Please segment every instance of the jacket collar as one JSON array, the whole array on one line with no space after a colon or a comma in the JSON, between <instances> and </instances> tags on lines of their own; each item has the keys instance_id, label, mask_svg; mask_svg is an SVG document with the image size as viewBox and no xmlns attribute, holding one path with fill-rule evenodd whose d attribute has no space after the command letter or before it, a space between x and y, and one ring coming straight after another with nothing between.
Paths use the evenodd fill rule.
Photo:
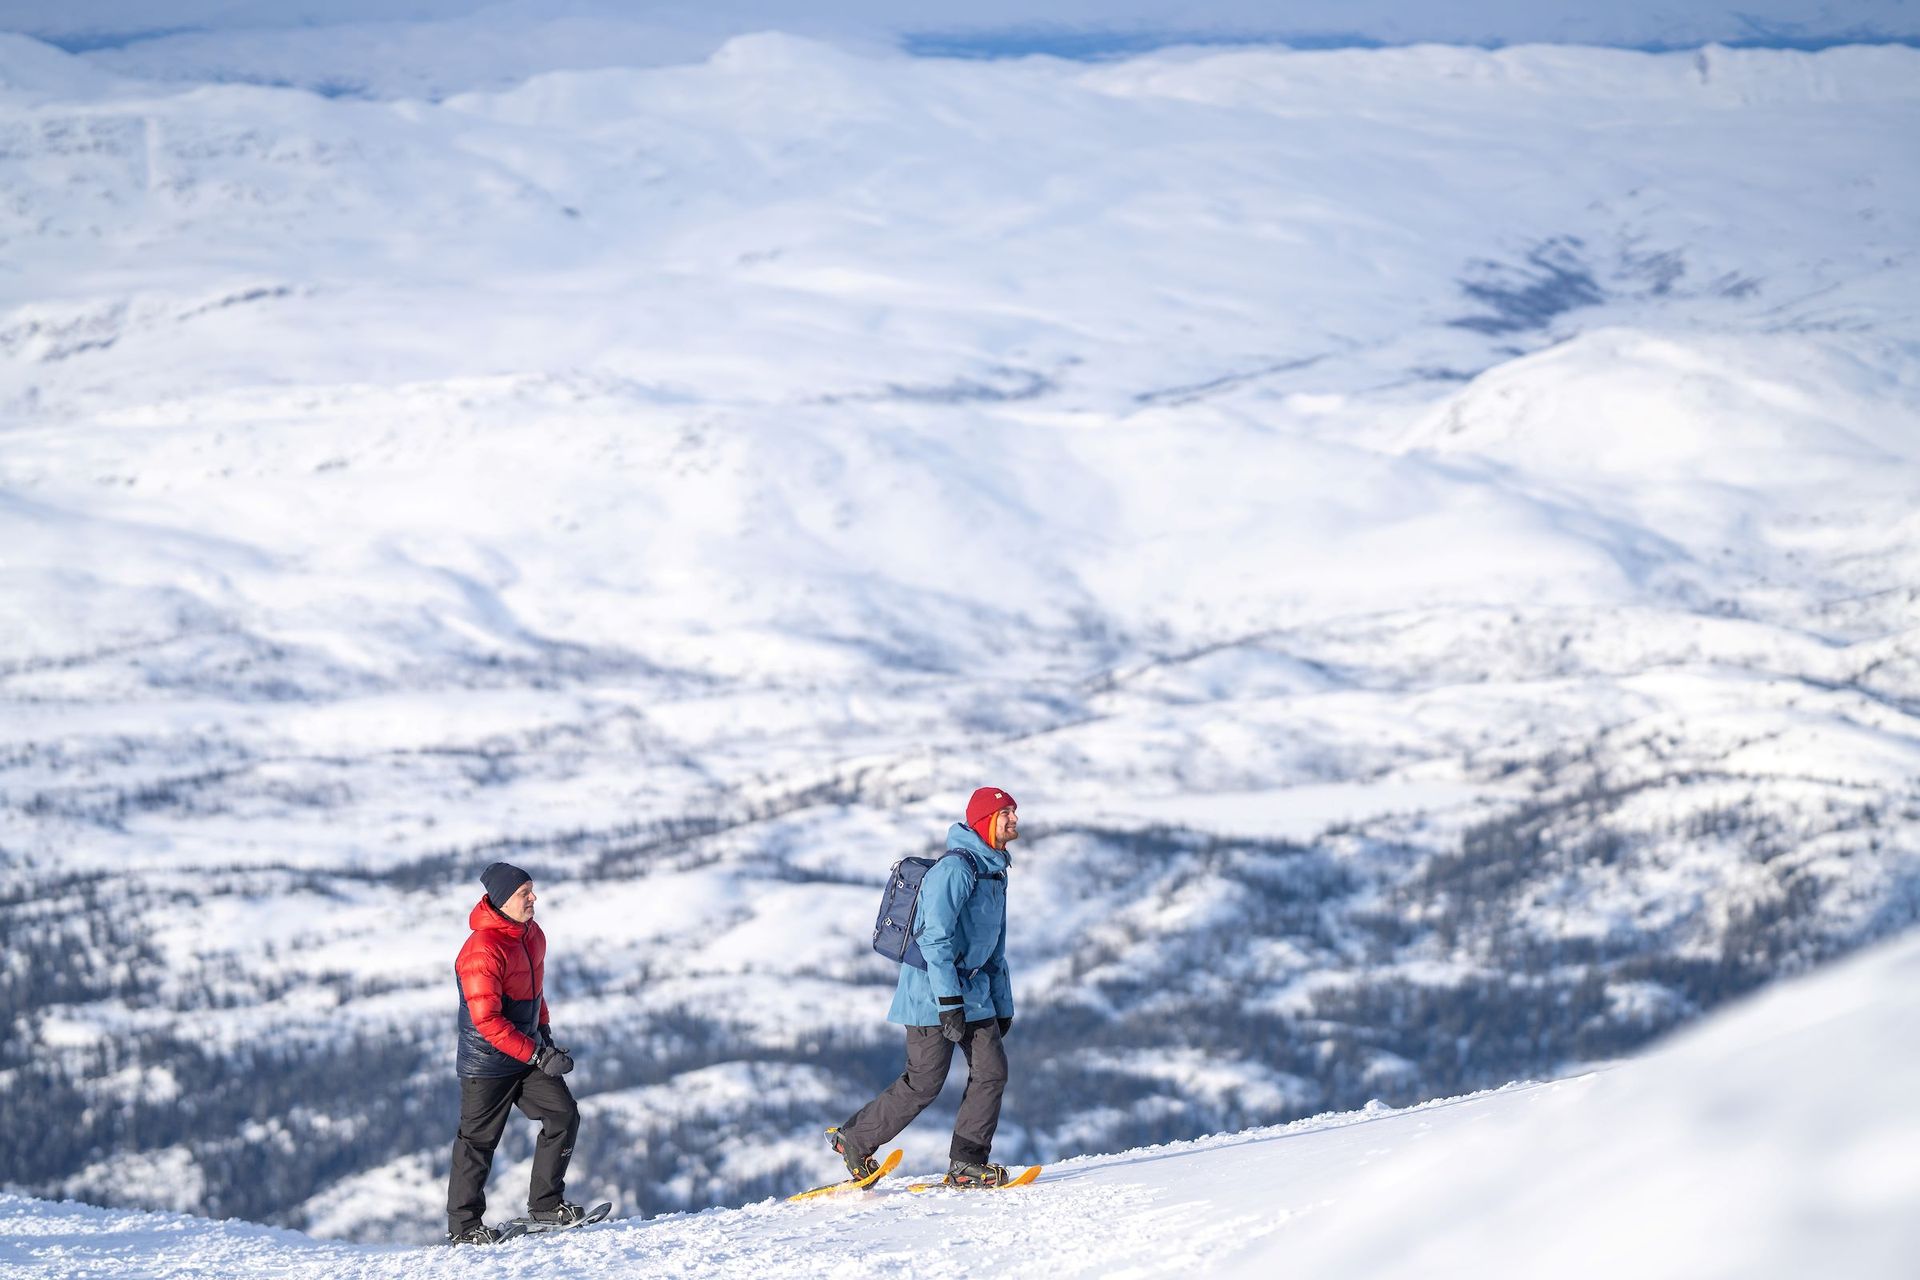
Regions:
<instances>
[{"instance_id":1,"label":"jacket collar","mask_svg":"<svg viewBox=\"0 0 1920 1280\"><path fill-rule=\"evenodd\" d=\"M963 849L973 854L989 873L1004 873L1011 863L1010 851L993 849L971 828L963 822L953 824L948 834L947 849Z\"/></svg>"},{"instance_id":2,"label":"jacket collar","mask_svg":"<svg viewBox=\"0 0 1920 1280\"><path fill-rule=\"evenodd\" d=\"M492 930L500 931L514 938L524 937L528 930L529 924L511 920L492 906L488 898L484 894L471 911L469 917L469 928L476 932Z\"/></svg>"}]
</instances>

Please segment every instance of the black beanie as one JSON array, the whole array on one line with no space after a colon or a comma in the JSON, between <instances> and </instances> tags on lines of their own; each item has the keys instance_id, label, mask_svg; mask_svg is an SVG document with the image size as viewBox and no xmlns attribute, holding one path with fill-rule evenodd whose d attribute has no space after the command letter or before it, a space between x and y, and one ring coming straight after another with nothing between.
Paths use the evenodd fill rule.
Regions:
<instances>
[{"instance_id":1,"label":"black beanie","mask_svg":"<svg viewBox=\"0 0 1920 1280\"><path fill-rule=\"evenodd\" d=\"M506 862L493 862L482 874L481 879L490 902L496 909L502 908L520 886L532 880L531 874Z\"/></svg>"}]
</instances>

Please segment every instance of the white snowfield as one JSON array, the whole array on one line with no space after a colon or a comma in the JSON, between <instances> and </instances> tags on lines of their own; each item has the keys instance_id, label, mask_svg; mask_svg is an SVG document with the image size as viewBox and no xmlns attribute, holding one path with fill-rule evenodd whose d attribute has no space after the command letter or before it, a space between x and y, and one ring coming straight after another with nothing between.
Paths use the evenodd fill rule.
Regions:
<instances>
[{"instance_id":1,"label":"white snowfield","mask_svg":"<svg viewBox=\"0 0 1920 1280\"><path fill-rule=\"evenodd\" d=\"M450 1088L451 962L485 862L509 852L541 880L557 1028L582 1048L582 1109L615 1151L657 1153L671 1124L751 1134L637 1173L583 1150L577 1187L636 1185L694 1207L798 1160L879 1081L817 1066L809 1037L883 1035L888 972L866 945L879 876L938 837L982 780L1013 790L1027 819L1009 942L1025 1035L1046 1035L1045 1012L1154 1018L1167 1044L1060 1044L1054 1109L1010 1117L1003 1150L1046 1157L1508 1080L1510 1064L1417 1092L1419 1037L1352 1040L1344 1093L1315 1074L1324 1027L1369 1030L1354 983L1404 978L1425 988L1507 974L1517 952L1597 965L1594 1021L1661 1027L1716 998L1686 966L1792 967L1913 922L1920 862L1920 50L1174 49L1119 62L932 60L766 33L731 39L698 64L406 79L407 46L368 43L369 97L326 96L344 45L193 36L85 57L0 35L0 862L59 977L0 1045L89 1077L81 1111L146 1100L159 1112L133 1151L85 1135L33 1188L144 1208L221 1204L266 1123L155 1133L201 1100L164 1038L220 1055L334 1044L417 1047L386 1087ZM1106 1259L1100 1234L1162 1229L1166 1251L1229 1248L1166 1172L1180 1160L1066 1167L1027 1204L943 1207L882 1195L870 1206L690 1219L565 1245L618 1255L733 1248L743 1270L797 1225L870 1220L987 1243L998 1221L1084 1232L1044 1257ZM343 1155L254 1214L366 1241L433 1229L444 1129L354 1131L364 1098L328 1097L299 1136ZM1403 1120L1193 1157L1273 1162L1242 1189L1285 1187L1300 1251L1341 1160L1294 1184L1290 1160ZM1491 903L1466 868L1424 881L1478 825L1532 805L1547 815L1483 857L1513 873ZM1156 825L1307 845L1326 878L1291 881L1280 850L1162 852L1137 834ZM220 1227L205 1239L348 1273L419 1255L320 1250ZM1440 1131L1614 1087L1610 1078L1425 1115ZM649 1031L684 1011L727 1018L729 1041L682 1064ZM1302 1060L1276 1062L1273 1040L1196 1035L1287 1018ZM1247 1112L1143 1126L1197 1098ZM223 82L229 58L299 88Z\"/></svg>"},{"instance_id":2,"label":"white snowfield","mask_svg":"<svg viewBox=\"0 0 1920 1280\"><path fill-rule=\"evenodd\" d=\"M1031 1188L1005 1193L911 1193L902 1174L872 1192L799 1205L779 1201L595 1228L569 1238L523 1240L488 1250L343 1245L258 1226L0 1196L0 1256L10 1280L98 1277L425 1280L436 1277L753 1277L757 1280L857 1275L1341 1277L1576 1278L1910 1278L1920 1247L1920 1106L1903 1069L1920 1055L1920 935L1911 935L1815 975L1776 987L1645 1056L1593 1074L1394 1110L1380 1107L1273 1128L1060 1163ZM496 1204L512 1195L495 1180Z\"/></svg>"},{"instance_id":3,"label":"white snowfield","mask_svg":"<svg viewBox=\"0 0 1920 1280\"><path fill-rule=\"evenodd\" d=\"M1256 805L1283 831L1326 813L1324 783L1383 787L1335 806L1343 819L1409 808L1408 789L1439 783L1470 804L1537 759L1595 749L1617 778L1651 770L1815 789L1821 814L1864 796L1897 810L1916 768L1914 618L1920 454L1913 319L1920 188L1906 142L1920 122L1920 51L1898 48L1648 55L1591 49L1174 52L1107 66L866 58L783 36L750 36L694 67L557 73L436 104L337 102L290 90L127 81L28 41L0 36L1 224L15 267L0 289L0 685L4 847L48 866L387 866L433 849L766 802L857 771L886 803L876 848L924 840L983 771L1067 814L1193 822ZM195 764L194 799L88 820L116 792L161 795L160 761ZM523 745L534 759L474 780L449 760Z\"/></svg>"}]
</instances>

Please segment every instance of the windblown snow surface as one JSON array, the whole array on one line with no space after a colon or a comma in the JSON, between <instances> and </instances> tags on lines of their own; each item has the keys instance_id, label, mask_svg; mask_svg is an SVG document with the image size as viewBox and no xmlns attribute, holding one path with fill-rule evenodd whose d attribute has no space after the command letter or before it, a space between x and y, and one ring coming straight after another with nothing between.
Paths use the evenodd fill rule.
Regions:
<instances>
[{"instance_id":1,"label":"windblown snow surface","mask_svg":"<svg viewBox=\"0 0 1920 1280\"><path fill-rule=\"evenodd\" d=\"M1342 1277L1641 1277L1689 1280L1907 1276L1920 1242L1920 1109L1901 1064L1920 1054L1920 937L1910 937L1753 999L1647 1056L1594 1073L1395 1110L1378 1105L1288 1125L1063 1162L1017 1193L912 1193L905 1173L868 1192L797 1205L779 1201L595 1228L570 1238L523 1240L488 1250L346 1246L261 1227L0 1196L0 1259L19 1280L98 1277L426 1280L433 1277L809 1277L881 1275Z\"/></svg>"},{"instance_id":2,"label":"windblown snow surface","mask_svg":"<svg viewBox=\"0 0 1920 1280\"><path fill-rule=\"evenodd\" d=\"M930 848L983 781L1021 799L1010 943L1020 1020L1001 1158L1046 1161L1385 1102L1407 1104L1616 1057L1771 979L1831 961L1920 919L1920 51L1897 47L1647 53L1562 47L1168 51L1104 63L925 59L760 33L686 66L554 71L431 98L132 77L139 65L0 36L0 1102L7 1182L31 1194L246 1218L364 1241L422 1242L440 1232L451 1106L452 960L485 863L506 856L535 873L553 949L548 991L587 1119L572 1190L650 1214L756 1200L830 1169L819 1137L900 1069L870 920L887 865ZM941 1112L909 1133L910 1163L938 1160ZM1058 1183L1059 1197L1130 1176L1119 1162ZM854 1216L944 1214L889 1195ZM494 1193L528 1157L516 1124Z\"/></svg>"}]
</instances>

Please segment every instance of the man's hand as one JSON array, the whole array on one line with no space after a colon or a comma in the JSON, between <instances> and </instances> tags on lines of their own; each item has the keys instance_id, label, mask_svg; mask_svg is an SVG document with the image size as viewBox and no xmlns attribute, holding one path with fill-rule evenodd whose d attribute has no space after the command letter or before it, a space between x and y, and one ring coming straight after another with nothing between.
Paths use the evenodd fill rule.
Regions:
<instances>
[{"instance_id":1,"label":"man's hand","mask_svg":"<svg viewBox=\"0 0 1920 1280\"><path fill-rule=\"evenodd\" d=\"M548 1046L538 1047L530 1064L552 1077L564 1076L574 1068L574 1062L571 1056L564 1051Z\"/></svg>"},{"instance_id":2,"label":"man's hand","mask_svg":"<svg viewBox=\"0 0 1920 1280\"><path fill-rule=\"evenodd\" d=\"M1014 1020L1013 1015L1007 1015L998 1019L998 1026L1001 1037L1005 1038L1009 1033Z\"/></svg>"},{"instance_id":3,"label":"man's hand","mask_svg":"<svg viewBox=\"0 0 1920 1280\"><path fill-rule=\"evenodd\" d=\"M964 1008L950 1008L940 1012L940 1024L943 1037L954 1043L960 1043L966 1038L966 1024Z\"/></svg>"}]
</instances>

